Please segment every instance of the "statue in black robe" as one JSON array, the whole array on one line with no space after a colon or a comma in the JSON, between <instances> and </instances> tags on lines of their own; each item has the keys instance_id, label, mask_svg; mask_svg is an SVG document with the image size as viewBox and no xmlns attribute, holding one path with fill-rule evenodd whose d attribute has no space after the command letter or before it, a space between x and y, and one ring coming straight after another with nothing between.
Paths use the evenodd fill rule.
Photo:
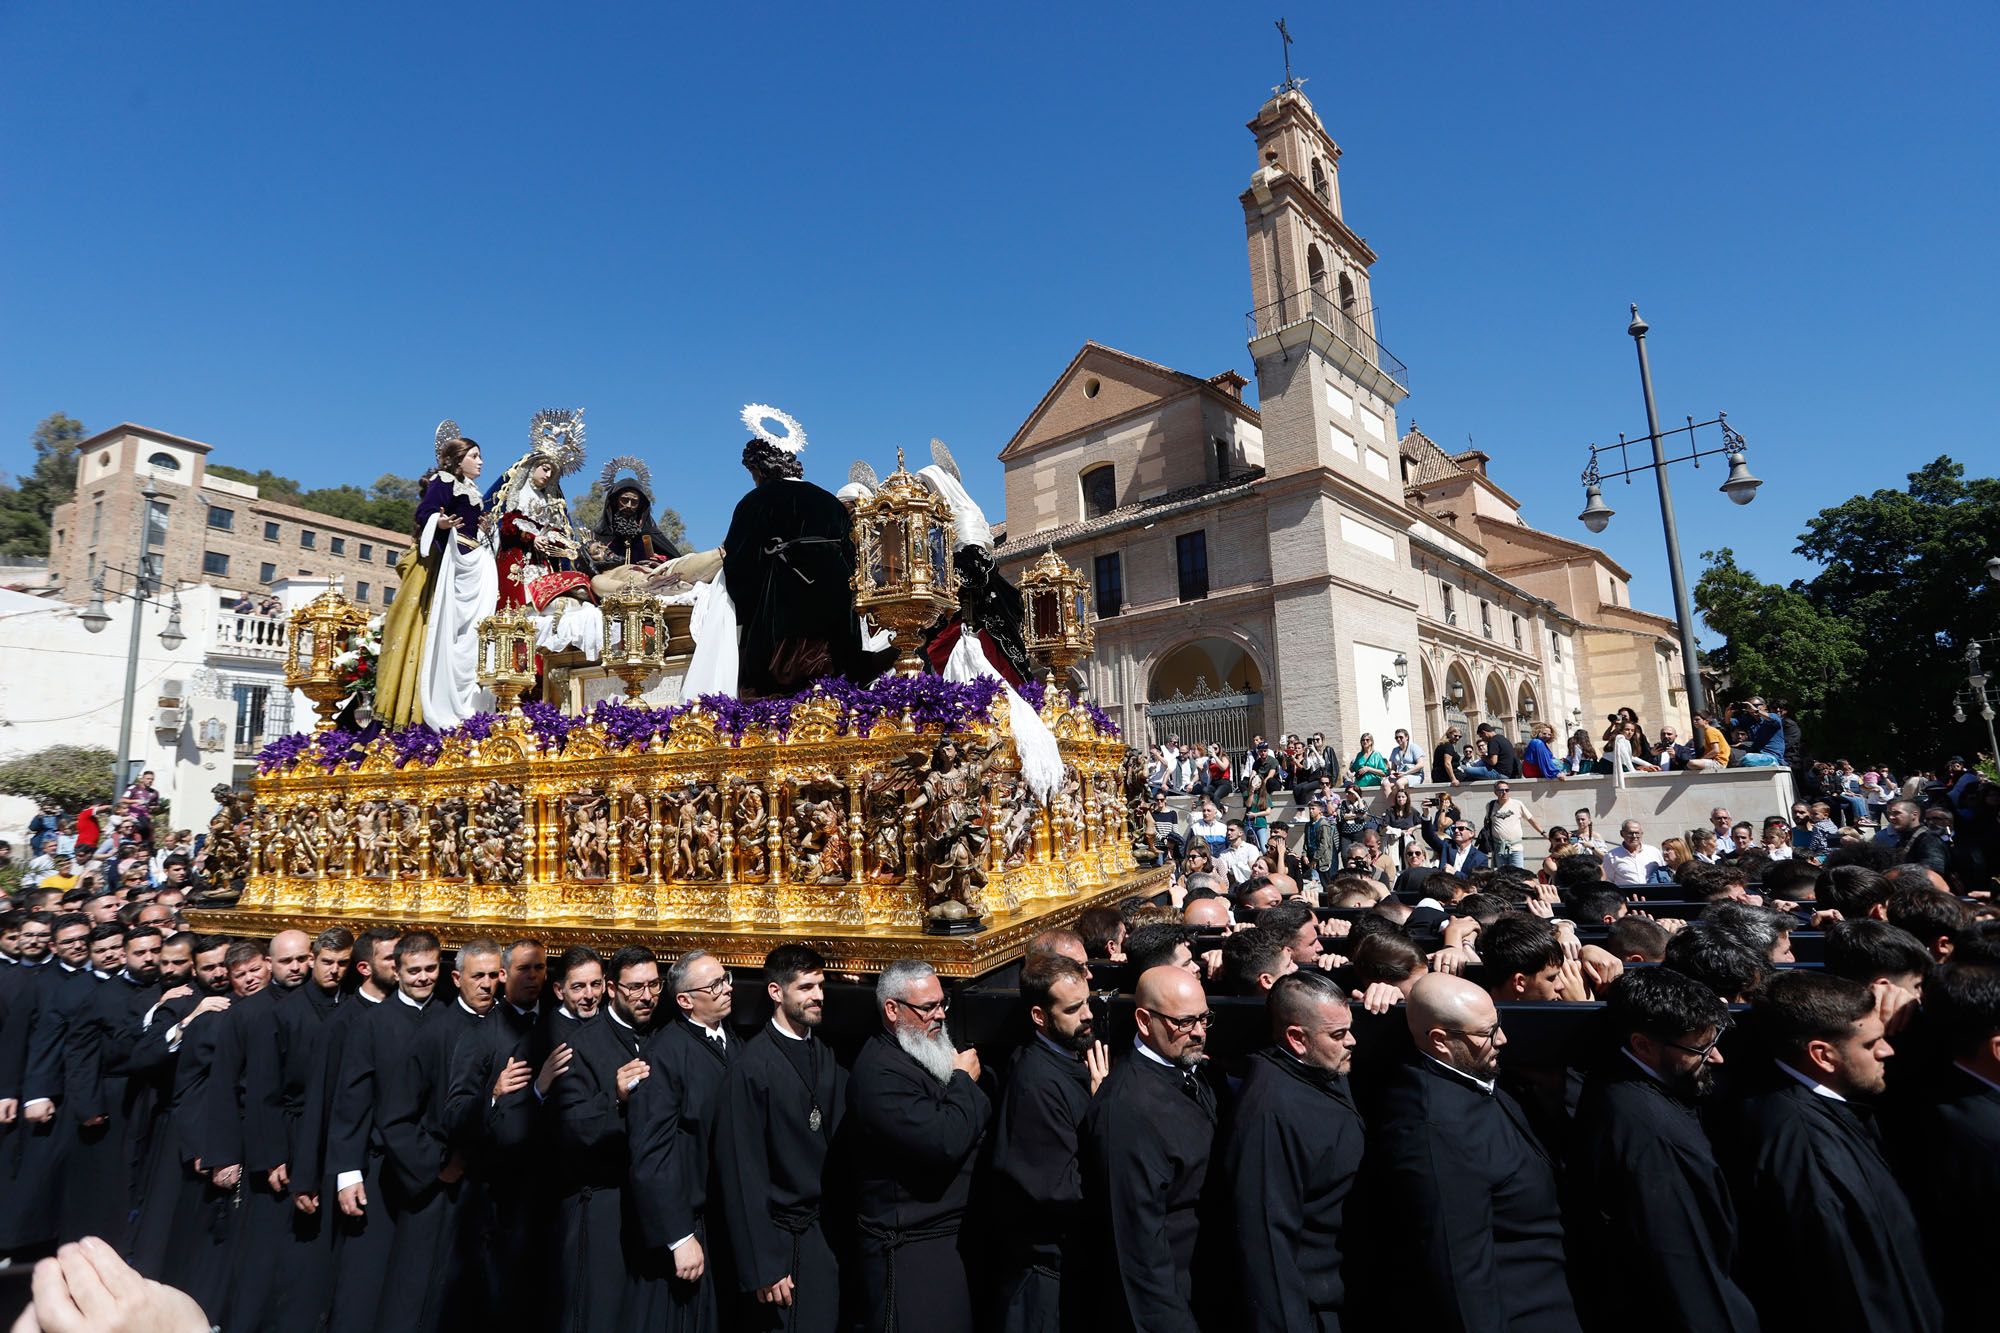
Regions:
<instances>
[{"instance_id":1,"label":"statue in black robe","mask_svg":"<svg viewBox=\"0 0 2000 1333\"><path fill-rule=\"evenodd\" d=\"M853 608L852 578L857 564L851 521L846 507L832 494L804 480L798 457L755 438L745 446L742 460L757 484L736 506L723 546L726 585L740 625L739 694L745 698L794 694L817 678L837 674L863 684L877 672L862 650L860 624Z\"/></svg>"}]
</instances>

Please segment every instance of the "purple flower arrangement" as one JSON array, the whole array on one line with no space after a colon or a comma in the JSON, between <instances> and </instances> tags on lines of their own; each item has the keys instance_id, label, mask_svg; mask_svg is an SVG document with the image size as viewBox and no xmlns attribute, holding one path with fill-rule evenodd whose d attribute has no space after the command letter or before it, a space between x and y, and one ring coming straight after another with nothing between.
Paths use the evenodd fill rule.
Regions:
<instances>
[{"instance_id":1,"label":"purple flower arrangement","mask_svg":"<svg viewBox=\"0 0 2000 1333\"><path fill-rule=\"evenodd\" d=\"M540 752L562 751L572 731L595 725L610 750L640 750L668 738L676 720L698 707L715 719L717 734L736 746L753 730L782 738L789 733L799 696L745 701L722 695L707 695L689 704L660 708L639 707L620 700L601 700L586 719L570 717L551 704L529 701L521 712ZM837 705L840 734L866 737L882 718L904 719L921 731L959 732L990 718L1002 685L990 678L960 684L929 674L911 677L890 675L866 687L838 678L824 678L811 687ZM333 731L280 737L258 752L260 774L286 769L307 755L327 771L361 762L366 736ZM483 743L501 721L498 715L483 712L442 733L420 723L387 733L398 769L410 763L428 766L440 757L447 736ZM1100 735L1115 736L1118 729L1094 703L1080 705ZM1046 687L1032 680L1019 692L1037 711L1044 705Z\"/></svg>"}]
</instances>

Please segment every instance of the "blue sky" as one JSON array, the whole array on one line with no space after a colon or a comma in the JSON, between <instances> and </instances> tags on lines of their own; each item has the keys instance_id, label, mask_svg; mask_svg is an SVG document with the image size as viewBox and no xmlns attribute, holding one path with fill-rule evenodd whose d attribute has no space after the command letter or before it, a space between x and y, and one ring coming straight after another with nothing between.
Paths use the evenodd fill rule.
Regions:
<instances>
[{"instance_id":1,"label":"blue sky","mask_svg":"<svg viewBox=\"0 0 2000 1333\"><path fill-rule=\"evenodd\" d=\"M0 470L24 469L33 423L59 409L96 429L129 419L215 443L219 459L324 485L420 469L444 415L510 458L537 407L586 405L593 457L644 455L698 540L717 541L741 487L739 406L768 400L806 424L809 476L837 485L852 458L950 440L980 496L999 509L998 449L1087 337L1202 375L1249 367L1241 318L1250 305L1238 195L1256 162L1245 124L1279 77L1276 6L787 6L105 3L11 0L0 6L0 172ZM1374 283L1382 341L1412 368L1405 414L1449 448L1471 436L1535 523L1574 537L1586 445L1644 429L1625 305L1642 303L1664 416L1731 414L1767 486L1748 511L1715 494L1722 470L1674 475L1687 557L1724 542L1767 578L1806 572L1789 550L1807 516L1946 452L1989 471L1999 116L1991 74L2000 14L1994 5L1289 6L1296 69L1341 147L1346 218L1380 253ZM1616 486L1605 547L1634 570L1639 604L1671 609L1652 492Z\"/></svg>"}]
</instances>

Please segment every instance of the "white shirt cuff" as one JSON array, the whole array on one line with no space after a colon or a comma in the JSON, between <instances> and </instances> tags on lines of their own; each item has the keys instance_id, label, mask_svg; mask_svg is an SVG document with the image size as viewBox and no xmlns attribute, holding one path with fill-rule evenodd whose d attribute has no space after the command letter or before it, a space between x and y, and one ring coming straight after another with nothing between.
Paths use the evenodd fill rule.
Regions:
<instances>
[{"instance_id":1,"label":"white shirt cuff","mask_svg":"<svg viewBox=\"0 0 2000 1333\"><path fill-rule=\"evenodd\" d=\"M22 1106L24 1112L40 1105L53 1105L52 1098L39 1097L26 1100Z\"/></svg>"},{"instance_id":2,"label":"white shirt cuff","mask_svg":"<svg viewBox=\"0 0 2000 1333\"><path fill-rule=\"evenodd\" d=\"M351 1170L338 1173L336 1177L336 1193L343 1191L351 1186L363 1184L363 1172Z\"/></svg>"},{"instance_id":3,"label":"white shirt cuff","mask_svg":"<svg viewBox=\"0 0 2000 1333\"><path fill-rule=\"evenodd\" d=\"M669 1247L670 1251L677 1250L689 1242L695 1239L694 1232L689 1234L674 1242Z\"/></svg>"}]
</instances>

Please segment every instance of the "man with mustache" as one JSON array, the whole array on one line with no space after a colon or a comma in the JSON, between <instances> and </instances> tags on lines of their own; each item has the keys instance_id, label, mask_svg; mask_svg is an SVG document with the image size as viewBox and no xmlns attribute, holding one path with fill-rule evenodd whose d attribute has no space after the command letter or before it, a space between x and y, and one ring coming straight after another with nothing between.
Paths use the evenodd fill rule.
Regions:
<instances>
[{"instance_id":1,"label":"man with mustache","mask_svg":"<svg viewBox=\"0 0 2000 1333\"><path fill-rule=\"evenodd\" d=\"M1096 1037L1088 967L1062 954L1031 956L1021 971L1020 992L1030 1020L1030 1035L1016 1058L991 1131L992 1232L1005 1252L996 1258L1002 1307L998 1328L1007 1333L1057 1328L1060 1320L1063 1249L1073 1241L1084 1198L1079 1156L1080 1131L1092 1098L1110 1071L1109 1049Z\"/></svg>"},{"instance_id":2,"label":"man with mustache","mask_svg":"<svg viewBox=\"0 0 2000 1333\"><path fill-rule=\"evenodd\" d=\"M1314 970L1286 973L1270 988L1268 1006L1274 1043L1252 1057L1220 1164L1233 1236L1242 1308L1254 1333L1289 1333L1293 1330L1338 1330L1347 1299L1343 1261L1353 1247L1344 1210L1360 1167L1364 1142L1363 1123L1346 1080L1355 1044L1348 998L1331 975Z\"/></svg>"},{"instance_id":3,"label":"man with mustache","mask_svg":"<svg viewBox=\"0 0 2000 1333\"><path fill-rule=\"evenodd\" d=\"M856 1179L865 1328L876 1333L919 1327L944 1333L970 1333L973 1323L969 1286L957 1241L970 1193L974 1160L993 1108L977 1082L981 1066L975 1050L958 1051L945 1027L949 1002L932 964L901 960L884 968L875 994L883 1027L858 1053L851 1076L842 1146Z\"/></svg>"},{"instance_id":4,"label":"man with mustache","mask_svg":"<svg viewBox=\"0 0 2000 1333\"><path fill-rule=\"evenodd\" d=\"M1731 1194L1698 1117L1697 1100L1709 1090L1722 1055L1718 1045L1729 1024L1727 1007L1708 987L1673 970L1627 971L1607 994L1607 1031L1622 1043L1589 1074L1573 1124L1568 1166L1573 1187L1567 1230L1579 1252L1571 1269L1585 1285L1579 1293L1586 1311L1637 1329L1756 1330L1757 1316L1734 1276L1739 1264L1736 1217ZM1648 1293L1643 1302L1628 1299L1634 1290Z\"/></svg>"},{"instance_id":5,"label":"man with mustache","mask_svg":"<svg viewBox=\"0 0 2000 1333\"><path fill-rule=\"evenodd\" d=\"M1083 1148L1086 1220L1078 1236L1090 1236L1102 1251L1085 1255L1080 1247L1065 1257L1065 1269L1079 1281L1099 1272L1092 1325L1120 1333L1198 1333L1192 1278L1199 1229L1198 1206L1209 1163L1217 1119L1215 1093L1201 1075L1211 1017L1201 983L1194 974L1178 966L1160 964L1140 975L1135 992L1136 1035L1132 1052L1114 1067L1085 1117Z\"/></svg>"},{"instance_id":6,"label":"man with mustache","mask_svg":"<svg viewBox=\"0 0 2000 1333\"><path fill-rule=\"evenodd\" d=\"M845 1108L847 1075L815 1033L824 1015L825 960L809 946L785 943L767 954L763 972L774 1012L761 1038L747 1043L725 1076L715 1150L723 1214L728 1224L736 1287L745 1294L741 1328L796 1333L833 1333L839 1318L840 1273L820 1220L829 1148Z\"/></svg>"}]
</instances>

